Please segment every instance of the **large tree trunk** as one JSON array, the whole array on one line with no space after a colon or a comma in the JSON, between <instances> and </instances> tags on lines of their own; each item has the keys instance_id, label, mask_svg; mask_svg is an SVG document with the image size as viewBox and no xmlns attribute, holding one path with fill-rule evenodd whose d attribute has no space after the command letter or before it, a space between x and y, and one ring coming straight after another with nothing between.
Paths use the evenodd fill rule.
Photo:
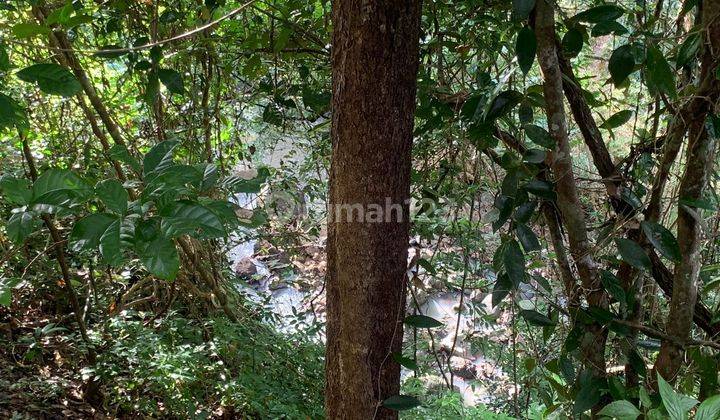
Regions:
<instances>
[{"instance_id":1,"label":"large tree trunk","mask_svg":"<svg viewBox=\"0 0 720 420\"><path fill-rule=\"evenodd\" d=\"M356 0L333 1L333 22L334 28L332 48L333 106L332 134L333 154L330 181L328 228L326 407L326 417L336 419L397 418L395 413L379 405L385 398L399 394L399 367L390 354L400 350L405 303L406 264L409 228L408 211L412 138L419 42L420 4L419 0L361 2ZM384 210L378 218L376 205ZM361 208L365 218L358 216Z\"/></svg>"},{"instance_id":2,"label":"large tree trunk","mask_svg":"<svg viewBox=\"0 0 720 420\"><path fill-rule=\"evenodd\" d=\"M535 23L538 49L537 54L544 80L543 86L549 132L557 145L552 159L551 168L554 176L557 195L557 203L568 234L570 253L577 268L589 305L607 309L608 305L608 298L600 281L596 264L594 260L592 246L588 237L585 216L579 199L573 171L572 157L569 143L563 93L562 76L555 45L555 26L553 5L546 0L538 0L536 4ZM588 337L583 341L582 352L585 365L596 376L605 376L605 358L604 354L607 332L600 324L592 324L587 326Z\"/></svg>"}]
</instances>

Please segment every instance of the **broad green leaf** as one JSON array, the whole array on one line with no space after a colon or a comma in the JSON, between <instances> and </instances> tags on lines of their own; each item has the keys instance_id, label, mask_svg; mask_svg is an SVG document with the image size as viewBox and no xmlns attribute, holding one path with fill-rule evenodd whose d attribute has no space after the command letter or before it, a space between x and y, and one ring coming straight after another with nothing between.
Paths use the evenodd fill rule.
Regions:
<instances>
[{"instance_id":1,"label":"broad green leaf","mask_svg":"<svg viewBox=\"0 0 720 420\"><path fill-rule=\"evenodd\" d=\"M401 411L411 409L417 407L421 405L421 403L416 397L404 395L395 395L397 396L392 396L386 399L382 402L382 405L387 408L396 411Z\"/></svg>"},{"instance_id":2,"label":"broad green leaf","mask_svg":"<svg viewBox=\"0 0 720 420\"><path fill-rule=\"evenodd\" d=\"M661 92L667 94L672 100L677 97L676 85L674 73L661 51L655 46L650 46L647 51L646 66L646 83L649 89L653 92Z\"/></svg>"},{"instance_id":3,"label":"broad green leaf","mask_svg":"<svg viewBox=\"0 0 720 420\"><path fill-rule=\"evenodd\" d=\"M128 150L123 145L117 144L110 148L108 153L111 158L119 161L124 163L128 165L135 171L139 173L143 169L139 163L135 158L131 156Z\"/></svg>"},{"instance_id":4,"label":"broad green leaf","mask_svg":"<svg viewBox=\"0 0 720 420\"><path fill-rule=\"evenodd\" d=\"M609 4L607 5L602 5L594 7L579 13L572 18L572 20L577 21L593 23L597 23L615 20L624 14L624 9L618 6Z\"/></svg>"},{"instance_id":5,"label":"broad green leaf","mask_svg":"<svg viewBox=\"0 0 720 420\"><path fill-rule=\"evenodd\" d=\"M42 210L49 212L55 212L54 207L62 207L71 205L86 200L90 196L92 189L85 181L73 172L67 170L54 168L46 171L40 175L33 185L31 203L36 207L45 205Z\"/></svg>"},{"instance_id":6,"label":"broad green leaf","mask_svg":"<svg viewBox=\"0 0 720 420\"><path fill-rule=\"evenodd\" d=\"M121 240L121 229L122 219L117 218L110 224L100 238L99 243L99 250L105 262L109 265L114 266L118 266L122 263Z\"/></svg>"},{"instance_id":7,"label":"broad green leaf","mask_svg":"<svg viewBox=\"0 0 720 420\"><path fill-rule=\"evenodd\" d=\"M619 127L629 121L633 114L633 110L624 110L616 113L611 116L606 120L598 127L608 129L614 129Z\"/></svg>"},{"instance_id":8,"label":"broad green leaf","mask_svg":"<svg viewBox=\"0 0 720 420\"><path fill-rule=\"evenodd\" d=\"M615 240L618 251L623 260L632 266L639 269L651 269L651 262L648 256L640 245L631 240L623 238L618 238Z\"/></svg>"},{"instance_id":9,"label":"broad green leaf","mask_svg":"<svg viewBox=\"0 0 720 420\"><path fill-rule=\"evenodd\" d=\"M527 225L521 224L516 225L516 232L518 239L522 245L523 249L527 252L535 251L540 250L540 245L538 240L536 236L532 230Z\"/></svg>"},{"instance_id":10,"label":"broad green leaf","mask_svg":"<svg viewBox=\"0 0 720 420\"><path fill-rule=\"evenodd\" d=\"M26 82L33 83L37 83L40 89L45 93L69 97L79 93L82 89L81 85L72 73L65 68L57 64L51 63L40 63L24 68L16 73L17 77Z\"/></svg>"},{"instance_id":11,"label":"broad green leaf","mask_svg":"<svg viewBox=\"0 0 720 420\"><path fill-rule=\"evenodd\" d=\"M690 34L684 42L680 46L676 58L676 68L680 69L680 68L685 66L689 64L695 57L700 49L702 42L702 38L698 32Z\"/></svg>"},{"instance_id":12,"label":"broad green leaf","mask_svg":"<svg viewBox=\"0 0 720 420\"><path fill-rule=\"evenodd\" d=\"M152 241L143 245L139 256L142 263L150 273L161 279L168 280L174 280L179 270L180 265L179 258L174 242L170 239L160 236Z\"/></svg>"},{"instance_id":13,"label":"broad green leaf","mask_svg":"<svg viewBox=\"0 0 720 420\"><path fill-rule=\"evenodd\" d=\"M127 192L119 181L114 179L110 179L99 182L95 187L95 192L102 202L111 210L123 216L127 211L129 196Z\"/></svg>"},{"instance_id":14,"label":"broad green leaf","mask_svg":"<svg viewBox=\"0 0 720 420\"><path fill-rule=\"evenodd\" d=\"M632 403L626 400L618 400L620 401L615 401L605 406L598 414L612 418L622 420L634 420L642 414Z\"/></svg>"},{"instance_id":15,"label":"broad green leaf","mask_svg":"<svg viewBox=\"0 0 720 420\"><path fill-rule=\"evenodd\" d=\"M690 397L678 393L666 382L662 376L658 373L657 376L659 392L664 406L669 415L671 420L682 420L687 419L687 415L690 410L698 404L698 401Z\"/></svg>"},{"instance_id":16,"label":"broad green leaf","mask_svg":"<svg viewBox=\"0 0 720 420\"><path fill-rule=\"evenodd\" d=\"M602 383L598 378L594 378L587 370L581 373L579 378L580 388L575 398L573 409L573 413L577 415L589 410L599 402L602 395L601 391Z\"/></svg>"},{"instance_id":17,"label":"broad green leaf","mask_svg":"<svg viewBox=\"0 0 720 420\"><path fill-rule=\"evenodd\" d=\"M512 283L506 273L502 273L502 274L498 276L495 284L492 291L492 297L491 299L492 307L495 307L509 294L513 287Z\"/></svg>"},{"instance_id":18,"label":"broad green leaf","mask_svg":"<svg viewBox=\"0 0 720 420\"><path fill-rule=\"evenodd\" d=\"M152 172L156 172L166 168L173 164L173 152L178 143L179 142L170 140L168 141L164 141L156 145L144 156L143 163L143 174L146 176Z\"/></svg>"},{"instance_id":19,"label":"broad green leaf","mask_svg":"<svg viewBox=\"0 0 720 420\"><path fill-rule=\"evenodd\" d=\"M612 34L619 36L628 33L628 29L624 26L613 20L600 22L593 27L591 33L592 37L597 37Z\"/></svg>"},{"instance_id":20,"label":"broad green leaf","mask_svg":"<svg viewBox=\"0 0 720 420\"><path fill-rule=\"evenodd\" d=\"M720 419L720 395L716 395L707 399L700 404L697 411L695 416L695 420L715 420Z\"/></svg>"},{"instance_id":21,"label":"broad green leaf","mask_svg":"<svg viewBox=\"0 0 720 420\"><path fill-rule=\"evenodd\" d=\"M419 328L434 328L443 326L443 323L431 317L424 315L411 315L404 318L404 323L407 325Z\"/></svg>"},{"instance_id":22,"label":"broad green leaf","mask_svg":"<svg viewBox=\"0 0 720 420\"><path fill-rule=\"evenodd\" d=\"M505 244L502 261L503 261L503 265L511 282L516 286L523 282L525 277L525 259L519 244L514 239Z\"/></svg>"},{"instance_id":23,"label":"broad green leaf","mask_svg":"<svg viewBox=\"0 0 720 420\"><path fill-rule=\"evenodd\" d=\"M167 237L176 237L184 234L197 235L204 237L221 237L227 235L222 222L216 214L205 206L196 203L185 201L180 201L171 205L168 215L163 215L161 223L161 229Z\"/></svg>"},{"instance_id":24,"label":"broad green leaf","mask_svg":"<svg viewBox=\"0 0 720 420\"><path fill-rule=\"evenodd\" d=\"M6 129L17 127L23 127L27 125L27 118L25 109L18 104L14 99L4 94L0 93L0 132Z\"/></svg>"},{"instance_id":25,"label":"broad green leaf","mask_svg":"<svg viewBox=\"0 0 720 420\"><path fill-rule=\"evenodd\" d=\"M22 23L15 24L12 28L12 32L15 37L20 38L28 38L39 35L46 35L50 33L50 27L40 25L36 23L30 22Z\"/></svg>"},{"instance_id":26,"label":"broad green leaf","mask_svg":"<svg viewBox=\"0 0 720 420\"><path fill-rule=\"evenodd\" d=\"M527 74L531 68L535 59L537 44L534 32L529 26L524 26L519 32L517 36L516 47L516 54L519 66L523 73Z\"/></svg>"},{"instance_id":27,"label":"broad green leaf","mask_svg":"<svg viewBox=\"0 0 720 420\"><path fill-rule=\"evenodd\" d=\"M178 94L184 94L185 92L184 84L182 76L179 72L169 69L158 69L158 76L160 80L170 92Z\"/></svg>"},{"instance_id":28,"label":"broad green leaf","mask_svg":"<svg viewBox=\"0 0 720 420\"><path fill-rule=\"evenodd\" d=\"M522 187L529 192L539 197L549 200L555 200L556 196L553 185L548 182L539 180L531 180Z\"/></svg>"},{"instance_id":29,"label":"broad green leaf","mask_svg":"<svg viewBox=\"0 0 720 420\"><path fill-rule=\"evenodd\" d=\"M525 131L527 138L534 143L538 145L546 148L552 150L555 146L555 142L547 131L542 127L532 124L527 124L523 126Z\"/></svg>"},{"instance_id":30,"label":"broad green leaf","mask_svg":"<svg viewBox=\"0 0 720 420\"><path fill-rule=\"evenodd\" d=\"M534 148L527 149L523 156L523 161L530 163L539 164L544 162L547 156L546 151Z\"/></svg>"},{"instance_id":31,"label":"broad green leaf","mask_svg":"<svg viewBox=\"0 0 720 420\"><path fill-rule=\"evenodd\" d=\"M97 213L86 216L75 223L71 232L69 239L70 248L75 251L98 249L101 238L107 229L116 219L113 215Z\"/></svg>"},{"instance_id":32,"label":"broad green leaf","mask_svg":"<svg viewBox=\"0 0 720 420\"><path fill-rule=\"evenodd\" d=\"M30 204L29 203L32 197L32 192L30 188L31 184L27 179L14 177L9 175L0 176L0 190L4 199L11 204L22 205Z\"/></svg>"},{"instance_id":33,"label":"broad green leaf","mask_svg":"<svg viewBox=\"0 0 720 420\"><path fill-rule=\"evenodd\" d=\"M522 101L523 96L519 91L512 90L502 92L492 100L485 117L485 121L492 121L505 115L509 112Z\"/></svg>"},{"instance_id":34,"label":"broad green leaf","mask_svg":"<svg viewBox=\"0 0 720 420\"><path fill-rule=\"evenodd\" d=\"M512 14L512 20L519 21L527 19L535 6L535 0L512 0L512 7L513 5Z\"/></svg>"},{"instance_id":35,"label":"broad green leaf","mask_svg":"<svg viewBox=\"0 0 720 420\"><path fill-rule=\"evenodd\" d=\"M665 257L674 262L679 262L682 257L678 242L672 233L663 226L657 223L647 221L643 221L641 224L643 232L651 244Z\"/></svg>"},{"instance_id":36,"label":"broad green leaf","mask_svg":"<svg viewBox=\"0 0 720 420\"><path fill-rule=\"evenodd\" d=\"M393 353L393 358L397 363L406 368L412 370L417 370L418 366L414 359L407 357L404 356L400 353Z\"/></svg>"},{"instance_id":37,"label":"broad green leaf","mask_svg":"<svg viewBox=\"0 0 720 420\"><path fill-rule=\"evenodd\" d=\"M21 283L21 278L10 278L0 277L0 305L8 307L11 305L12 291L17 285Z\"/></svg>"},{"instance_id":38,"label":"broad green leaf","mask_svg":"<svg viewBox=\"0 0 720 420\"><path fill-rule=\"evenodd\" d=\"M608 271L602 269L600 273L600 278L602 283L605 290L609 292L612 297L616 300L621 303L626 303L626 295L625 291L622 287L618 278Z\"/></svg>"},{"instance_id":39,"label":"broad green leaf","mask_svg":"<svg viewBox=\"0 0 720 420\"><path fill-rule=\"evenodd\" d=\"M632 47L629 45L622 45L614 50L610 57L608 67L612 79L615 86L618 86L624 82L630 74L634 72L635 68L635 58L632 51Z\"/></svg>"},{"instance_id":40,"label":"broad green leaf","mask_svg":"<svg viewBox=\"0 0 720 420\"><path fill-rule=\"evenodd\" d=\"M536 311L532 310L522 310L518 313L531 325L538 326L553 326L557 323L548 317Z\"/></svg>"},{"instance_id":41,"label":"broad green leaf","mask_svg":"<svg viewBox=\"0 0 720 420\"><path fill-rule=\"evenodd\" d=\"M563 37L561 43L563 53L566 57L571 58L575 57L579 54L582 49L583 43L583 35L581 31L576 27L572 27L566 33Z\"/></svg>"},{"instance_id":42,"label":"broad green leaf","mask_svg":"<svg viewBox=\"0 0 720 420\"><path fill-rule=\"evenodd\" d=\"M152 108L157 101L160 89L160 81L158 75L156 71L152 71L148 73L148 78L144 93L143 94L143 98L148 107Z\"/></svg>"},{"instance_id":43,"label":"broad green leaf","mask_svg":"<svg viewBox=\"0 0 720 420\"><path fill-rule=\"evenodd\" d=\"M18 244L23 242L27 236L28 236L34 231L38 224L32 213L24 211L12 214L5 227L8 238Z\"/></svg>"}]
</instances>

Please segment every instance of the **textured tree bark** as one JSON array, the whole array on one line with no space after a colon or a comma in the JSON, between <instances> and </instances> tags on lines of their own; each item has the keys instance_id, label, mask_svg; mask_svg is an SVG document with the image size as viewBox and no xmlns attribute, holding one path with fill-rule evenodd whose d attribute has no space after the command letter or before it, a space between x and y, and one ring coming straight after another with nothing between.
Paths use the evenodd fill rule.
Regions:
<instances>
[{"instance_id":1,"label":"textured tree bark","mask_svg":"<svg viewBox=\"0 0 720 420\"><path fill-rule=\"evenodd\" d=\"M677 237L683 259L676 265L673 280L673 293L665 332L683 342L689 338L693 320L693 311L697 298L697 284L701 262L700 252L700 223L697 211L692 205L680 205L678 209L677 228ZM680 197L684 199L696 200L702 197L714 158L715 140L705 131L702 119L699 124L699 130L692 129L690 134L697 134L696 138L691 137L685 172L680 185ZM684 348L676 343L665 340L662 344L655 368L667 380L673 380L683 362Z\"/></svg>"},{"instance_id":2,"label":"textured tree bark","mask_svg":"<svg viewBox=\"0 0 720 420\"><path fill-rule=\"evenodd\" d=\"M563 94L562 76L555 45L554 13L553 6L545 0L538 0L536 4L535 25L538 48L537 55L544 79L544 92L549 133L555 141L556 149L552 158L551 167L554 177L557 196L557 204L563 219L568 235L570 253L576 266L589 305L606 309L608 305L608 298L600 281L597 268L592 253L592 247L588 237L585 218L578 194L572 166L572 159L568 136ZM585 365L595 376L604 377L606 369L604 351L608 332L599 324L587 325L587 339L583 341L582 352Z\"/></svg>"},{"instance_id":3,"label":"textured tree bark","mask_svg":"<svg viewBox=\"0 0 720 420\"><path fill-rule=\"evenodd\" d=\"M719 44L720 40L720 2L703 2L702 21L705 28L700 79L701 83L700 92L688 103L694 110L682 124L686 128L676 139L670 135L666 152L678 154L675 150L680 148L685 131L689 132L686 166L680 185L679 192L680 199L696 200L702 197L714 161L715 135L709 135L705 127L705 121L710 108L717 102L720 83L713 74L720 58ZM685 352L683 346L678 344L687 341L690 337L697 297L697 284L701 262L700 253L700 223L697 209L691 203L678 205L677 237L683 259L675 266L673 278L673 292L665 332L676 339L662 341L661 349L654 369L667 380L674 380L682 364ZM654 196L660 193L652 195L656 200L651 216L657 217L660 207L660 199ZM676 118L673 125L680 125L680 118ZM656 178L656 184L663 182Z\"/></svg>"},{"instance_id":4,"label":"textured tree bark","mask_svg":"<svg viewBox=\"0 0 720 420\"><path fill-rule=\"evenodd\" d=\"M333 145L329 201L328 232L326 394L326 416L332 419L398 418L396 413L379 405L383 400L399 393L399 367L390 354L400 350L405 303L406 264L409 228L408 211L413 123L419 43L420 2L416 0L382 0L367 2L355 0L333 1L333 35L332 60L333 112L331 133ZM363 209L366 217L362 220L350 207ZM375 218L376 206L383 208L383 217Z\"/></svg>"}]
</instances>

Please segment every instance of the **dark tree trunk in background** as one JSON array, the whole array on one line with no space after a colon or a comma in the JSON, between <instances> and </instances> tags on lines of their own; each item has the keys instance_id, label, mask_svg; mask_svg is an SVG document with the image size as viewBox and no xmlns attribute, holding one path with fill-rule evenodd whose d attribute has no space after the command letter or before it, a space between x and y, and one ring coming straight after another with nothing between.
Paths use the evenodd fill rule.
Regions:
<instances>
[{"instance_id":1,"label":"dark tree trunk in background","mask_svg":"<svg viewBox=\"0 0 720 420\"><path fill-rule=\"evenodd\" d=\"M409 229L407 200L409 196L412 138L419 42L420 4L419 0L381 1L336 0L333 4L332 80L333 94L332 138L333 150L330 184L328 233L326 395L326 416L333 419L397 418L396 413L378 406L384 399L399 393L400 368L390 354L400 350L405 303L406 264ZM334 212L343 205L361 207L369 220L359 220L357 212ZM383 207L383 217L377 217L375 204ZM386 201L395 206L387 215Z\"/></svg>"}]
</instances>

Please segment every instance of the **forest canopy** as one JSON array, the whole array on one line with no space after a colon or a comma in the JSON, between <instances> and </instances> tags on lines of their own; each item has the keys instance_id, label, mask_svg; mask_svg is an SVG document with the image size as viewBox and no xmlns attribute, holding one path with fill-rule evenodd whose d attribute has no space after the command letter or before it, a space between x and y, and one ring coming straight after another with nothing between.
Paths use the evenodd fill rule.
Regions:
<instances>
[{"instance_id":1,"label":"forest canopy","mask_svg":"<svg viewBox=\"0 0 720 420\"><path fill-rule=\"evenodd\" d=\"M319 418L496 419L517 418L720 419L720 227L717 166L720 131L720 3L716 0L457 0L395 1L203 0L0 0L0 415L4 418Z\"/></svg>"}]
</instances>

